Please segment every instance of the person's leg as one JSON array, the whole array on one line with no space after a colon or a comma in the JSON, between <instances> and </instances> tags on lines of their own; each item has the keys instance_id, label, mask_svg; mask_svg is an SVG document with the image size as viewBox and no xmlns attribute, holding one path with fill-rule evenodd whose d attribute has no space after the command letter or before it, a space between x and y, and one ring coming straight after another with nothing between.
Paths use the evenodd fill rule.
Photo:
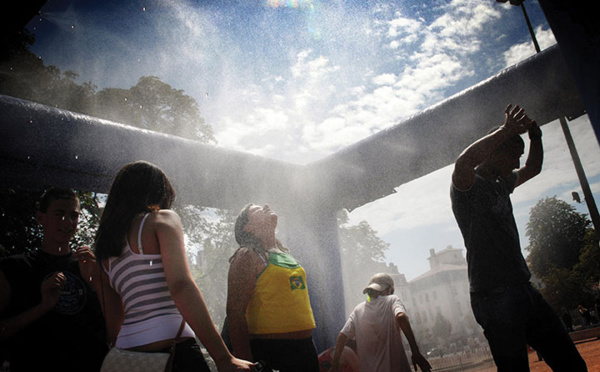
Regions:
<instances>
[{"instance_id":1,"label":"person's leg","mask_svg":"<svg viewBox=\"0 0 600 372\"><path fill-rule=\"evenodd\" d=\"M529 372L525 325L527 309L523 307L522 301L525 297L523 290L517 287L508 287L503 290L487 295L471 295L471 304L476 320L484 328L484 334L488 341L498 372Z\"/></svg>"},{"instance_id":2,"label":"person's leg","mask_svg":"<svg viewBox=\"0 0 600 372\"><path fill-rule=\"evenodd\" d=\"M531 287L530 292L531 309L530 320L527 326L527 342L536 350L541 354L545 362L556 372L574 372L587 371L587 367L585 362L579 353L563 324L553 310L537 290Z\"/></svg>"}]
</instances>

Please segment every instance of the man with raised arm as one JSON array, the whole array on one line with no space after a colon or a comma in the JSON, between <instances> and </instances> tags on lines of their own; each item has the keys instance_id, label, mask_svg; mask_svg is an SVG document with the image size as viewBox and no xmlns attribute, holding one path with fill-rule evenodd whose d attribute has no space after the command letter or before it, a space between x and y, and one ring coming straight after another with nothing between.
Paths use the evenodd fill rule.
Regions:
<instances>
[{"instance_id":1,"label":"man with raised arm","mask_svg":"<svg viewBox=\"0 0 600 372\"><path fill-rule=\"evenodd\" d=\"M529 371L527 344L542 355L545 362L555 371L587 371L586 365L558 317L541 295L529 282L531 275L521 250L519 235L513 213L510 195L516 187L533 178L541 172L543 160L542 133L535 121L531 120L519 106L508 105L505 111L505 122L466 148L457 159L452 176L451 197L453 212L464 239L466 248L472 310L488 341L498 371ZM527 132L530 142L529 154L524 165L520 166L520 159L524 152L525 145L521 135Z\"/></svg>"}]
</instances>

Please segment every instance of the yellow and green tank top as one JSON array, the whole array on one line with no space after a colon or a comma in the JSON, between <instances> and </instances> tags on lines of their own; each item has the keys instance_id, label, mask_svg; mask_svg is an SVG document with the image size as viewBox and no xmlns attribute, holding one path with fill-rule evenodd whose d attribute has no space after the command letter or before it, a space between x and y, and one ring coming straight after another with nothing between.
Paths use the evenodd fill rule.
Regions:
<instances>
[{"instance_id":1,"label":"yellow and green tank top","mask_svg":"<svg viewBox=\"0 0 600 372\"><path fill-rule=\"evenodd\" d=\"M306 273L300 264L288 253L268 252L269 256L267 266L257 279L253 294L246 311L246 317L249 333L254 334L265 334L293 332L312 329L316 326L309 298L306 282Z\"/></svg>"}]
</instances>

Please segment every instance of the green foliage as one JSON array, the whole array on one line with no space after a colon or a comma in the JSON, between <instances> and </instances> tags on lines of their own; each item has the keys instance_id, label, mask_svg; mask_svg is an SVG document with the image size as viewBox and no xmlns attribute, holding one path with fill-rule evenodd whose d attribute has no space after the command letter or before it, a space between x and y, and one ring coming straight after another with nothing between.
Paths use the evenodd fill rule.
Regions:
<instances>
[{"instance_id":1,"label":"green foliage","mask_svg":"<svg viewBox=\"0 0 600 372\"><path fill-rule=\"evenodd\" d=\"M529 259L531 263L531 269L537 275L544 278L552 269L571 268L579 262L579 256L583 247L584 236L590 223L586 216L575 211L575 208L564 201L554 197L541 199L530 211L530 218L526 230L530 243L527 249L530 251Z\"/></svg>"},{"instance_id":2,"label":"green foliage","mask_svg":"<svg viewBox=\"0 0 600 372\"><path fill-rule=\"evenodd\" d=\"M40 227L35 218L36 203L42 192L23 191L12 189L0 189L0 260L10 255L15 254L23 253L37 249L41 246L42 238L42 232Z\"/></svg>"},{"instance_id":3,"label":"green foliage","mask_svg":"<svg viewBox=\"0 0 600 372\"><path fill-rule=\"evenodd\" d=\"M0 259L15 254L19 254L39 249L42 243L43 235L41 227L35 220L36 204L44 190L22 190L6 188L0 190ZM83 192L77 191L80 202L80 220L78 230L72 242L72 246L91 245L100 214L98 203L97 194L89 192Z\"/></svg>"},{"instance_id":4,"label":"green foliage","mask_svg":"<svg viewBox=\"0 0 600 372\"><path fill-rule=\"evenodd\" d=\"M342 269L344 277L344 290L347 310L351 310L356 305L365 300L365 296L362 292L372 275L378 272L386 272L392 274L397 273L397 268L392 265L388 266L385 262L385 253L389 248L389 244L379 238L376 231L365 221L361 221L358 225L349 225L348 211L343 210L338 213L339 237L341 253Z\"/></svg>"},{"instance_id":5,"label":"green foliage","mask_svg":"<svg viewBox=\"0 0 600 372\"><path fill-rule=\"evenodd\" d=\"M150 130L190 139L204 143L216 143L212 128L201 115L198 103L191 97L163 82L158 77L152 76L141 77L136 85L129 89L109 88L96 92L97 86L91 82L77 83L78 73L71 71L61 72L56 66L45 66L42 60L27 50L34 39L31 35L24 34L24 39L13 44L14 49L7 53L0 62L0 94L11 96L59 108Z\"/></svg>"},{"instance_id":6,"label":"green foliage","mask_svg":"<svg viewBox=\"0 0 600 372\"><path fill-rule=\"evenodd\" d=\"M599 286L600 282L600 245L594 230L593 229L589 229L584 238L584 246L581 252L579 263L574 267L574 271L578 272L584 286L598 292L600 296L600 290Z\"/></svg>"},{"instance_id":7,"label":"green foliage","mask_svg":"<svg viewBox=\"0 0 600 372\"><path fill-rule=\"evenodd\" d=\"M188 259L194 280L200 288L214 323L219 327L222 326L225 316L225 310L227 295L227 279L229 267L229 259L237 248L233 234L235 220L237 216L237 212L209 209L192 206L183 207L176 210L181 215L187 242Z\"/></svg>"},{"instance_id":8,"label":"green foliage","mask_svg":"<svg viewBox=\"0 0 600 372\"><path fill-rule=\"evenodd\" d=\"M89 112L94 116L150 130L169 134L199 141L205 143L216 143L212 129L201 116L198 104L193 98L184 94L182 90L173 89L170 85L163 82L157 77L141 77L136 85L128 90L113 88L108 88L98 92L95 97L95 105Z\"/></svg>"},{"instance_id":9,"label":"green foliage","mask_svg":"<svg viewBox=\"0 0 600 372\"><path fill-rule=\"evenodd\" d=\"M555 197L541 199L531 210L527 228L530 244L527 248L530 252L528 258L533 273L542 279L545 287L542 291L547 301L557 310L564 308L574 308L578 303L589 301L592 297L593 287L598 285L600 277L600 249L593 229L589 228L590 222L584 214L576 212L574 207Z\"/></svg>"}]
</instances>

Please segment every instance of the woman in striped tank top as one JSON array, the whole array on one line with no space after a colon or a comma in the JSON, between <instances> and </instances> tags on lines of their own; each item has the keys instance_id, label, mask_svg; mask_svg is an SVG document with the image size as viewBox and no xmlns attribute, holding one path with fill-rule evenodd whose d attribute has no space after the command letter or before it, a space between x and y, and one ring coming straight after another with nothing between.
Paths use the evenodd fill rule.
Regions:
<instances>
[{"instance_id":1,"label":"woman in striped tank top","mask_svg":"<svg viewBox=\"0 0 600 372\"><path fill-rule=\"evenodd\" d=\"M169 180L161 169L147 162L139 161L124 166L117 175L111 188L95 239L96 255L103 267L102 278L104 311L110 340L118 347L138 351L168 351L184 319L186 323L176 347L173 371L210 371L194 335L198 337L211 355L220 371L254 371L253 364L233 357L224 344L212 321L199 289L193 280L186 259L182 225L179 216L170 208L175 198L175 192Z\"/></svg>"}]
</instances>

